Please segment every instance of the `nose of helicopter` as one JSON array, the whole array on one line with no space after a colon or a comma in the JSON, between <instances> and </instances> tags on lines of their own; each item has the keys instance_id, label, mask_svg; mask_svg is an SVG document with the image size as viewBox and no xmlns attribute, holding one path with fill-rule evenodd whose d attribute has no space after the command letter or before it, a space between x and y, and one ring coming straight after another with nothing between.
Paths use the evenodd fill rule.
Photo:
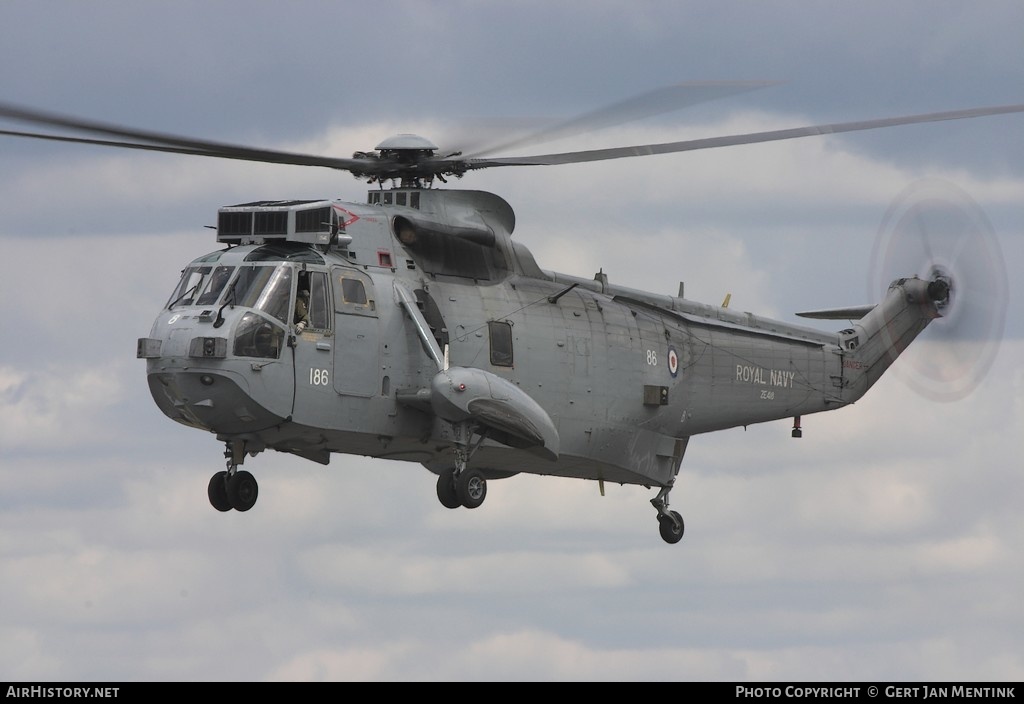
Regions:
<instances>
[{"instance_id":1,"label":"nose of helicopter","mask_svg":"<svg viewBox=\"0 0 1024 704\"><path fill-rule=\"evenodd\" d=\"M282 423L290 413L291 393L280 393L280 388L291 375L276 359L244 359L233 356L237 342L233 333L237 322L246 318L246 310L225 311L223 316L214 316L214 310L204 310L196 314L192 309L162 311L154 324L150 337L140 338L137 343L137 357L147 361L147 380L152 398L166 416L182 424L221 434L234 434L255 432ZM217 325L217 319L225 319L227 324Z\"/></svg>"},{"instance_id":2,"label":"nose of helicopter","mask_svg":"<svg viewBox=\"0 0 1024 704\"><path fill-rule=\"evenodd\" d=\"M183 424L217 433L232 434L249 432L279 424L285 420L254 400L244 379L238 378L236 374L222 370L182 369L173 369L164 364L160 371L150 370L147 376L150 392L156 404L166 416Z\"/></svg>"}]
</instances>

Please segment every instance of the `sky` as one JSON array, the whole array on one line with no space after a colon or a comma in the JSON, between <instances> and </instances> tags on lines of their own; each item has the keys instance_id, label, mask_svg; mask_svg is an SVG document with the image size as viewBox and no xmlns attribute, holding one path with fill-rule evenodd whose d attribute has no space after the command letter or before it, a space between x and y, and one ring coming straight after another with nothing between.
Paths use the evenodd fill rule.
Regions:
<instances>
[{"instance_id":1,"label":"sky","mask_svg":"<svg viewBox=\"0 0 1024 704\"><path fill-rule=\"evenodd\" d=\"M510 680L760 681L765 680L1018 680L1024 677L1024 484L1020 461L1024 431L1024 305L1015 275L1024 261L1024 115L996 117L595 164L480 172L448 185L497 192L516 209L516 235L545 269L589 277L602 268L613 283L673 295L684 280L687 297L793 321L795 311L877 301L876 273L891 264L872 252L888 235L886 213L935 191L981 214L1010 279L1004 297L982 282L974 311L1007 306L1005 333L985 341L949 341L938 326L927 331L863 400L837 412L805 417L800 441L783 421L694 437L671 498L688 530L675 547L660 541L649 489L584 482L522 475L490 483L486 504L474 511L444 509L435 498L435 477L418 465L336 455L327 467L271 452L246 461L260 483L260 502L248 513L217 513L205 498L208 479L224 462L215 437L168 421L154 405L135 351L189 260L218 248L209 229L220 205L263 199L336 197L361 203L367 186L331 170L123 152L0 137L0 631L0 679L9 681ZM0 6L0 101L205 139L344 157L402 131L453 144L573 116L661 86L704 80L777 80L771 87L535 148L539 153L638 144L1024 101L1024 7L1018 2L484 2L8 2ZM972 393L953 403L915 382L951 358ZM942 352L965 344L989 345L995 360L983 378L959 355Z\"/></svg>"}]
</instances>

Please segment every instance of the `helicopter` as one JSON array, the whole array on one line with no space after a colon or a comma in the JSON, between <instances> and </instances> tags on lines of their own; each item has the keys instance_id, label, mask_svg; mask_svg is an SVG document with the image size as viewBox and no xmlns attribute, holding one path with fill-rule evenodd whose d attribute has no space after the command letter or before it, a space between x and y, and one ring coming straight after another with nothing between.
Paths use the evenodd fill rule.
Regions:
<instances>
[{"instance_id":1,"label":"helicopter","mask_svg":"<svg viewBox=\"0 0 1024 704\"><path fill-rule=\"evenodd\" d=\"M652 500L662 540L679 543L686 524L668 502L691 437L768 421L792 420L792 437L802 437L802 418L857 402L930 322L956 313L964 287L957 263L927 250L924 269L897 274L879 303L799 313L808 318L850 322L833 333L770 318L686 299L681 283L678 295L657 294L613 284L602 269L591 280L542 269L526 246L512 237L517 221L512 206L496 194L436 186L484 168L573 164L1022 112L1021 104L827 124L658 144L514 157L444 152L426 137L399 134L349 158L292 153L177 136L0 104L0 118L63 130L63 134L0 130L6 136L260 162L324 167L348 172L372 185L365 203L334 199L260 200L220 207L217 214L216 250L190 261L146 336L138 339L136 357L145 360L149 390L159 410L175 422L213 434L224 444L225 469L215 472L208 482L208 500L217 511L250 511L258 500L258 482L243 466L247 459L272 449L325 465L338 453L418 463L436 475L436 499L448 509L481 507L491 482L521 473L582 479L605 483L640 485L658 491ZM509 149L759 87L755 82L675 86L639 96L490 150Z\"/></svg>"}]
</instances>

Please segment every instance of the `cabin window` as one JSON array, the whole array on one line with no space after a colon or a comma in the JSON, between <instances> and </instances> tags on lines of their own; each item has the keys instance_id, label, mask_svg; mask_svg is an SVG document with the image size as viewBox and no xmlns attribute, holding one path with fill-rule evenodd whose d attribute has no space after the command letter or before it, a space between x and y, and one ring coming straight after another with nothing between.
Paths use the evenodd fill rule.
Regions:
<instances>
[{"instance_id":1,"label":"cabin window","mask_svg":"<svg viewBox=\"0 0 1024 704\"><path fill-rule=\"evenodd\" d=\"M356 279L346 278L342 278L342 293L344 302L353 304L364 305L367 303L365 288L362 281Z\"/></svg>"},{"instance_id":2,"label":"cabin window","mask_svg":"<svg viewBox=\"0 0 1024 704\"><path fill-rule=\"evenodd\" d=\"M372 280L360 271L339 267L332 270L333 284L334 308L338 313L376 317L376 307Z\"/></svg>"},{"instance_id":3,"label":"cabin window","mask_svg":"<svg viewBox=\"0 0 1024 704\"><path fill-rule=\"evenodd\" d=\"M490 361L492 365L509 367L513 366L512 326L510 322L492 321L488 323L490 346Z\"/></svg>"}]
</instances>

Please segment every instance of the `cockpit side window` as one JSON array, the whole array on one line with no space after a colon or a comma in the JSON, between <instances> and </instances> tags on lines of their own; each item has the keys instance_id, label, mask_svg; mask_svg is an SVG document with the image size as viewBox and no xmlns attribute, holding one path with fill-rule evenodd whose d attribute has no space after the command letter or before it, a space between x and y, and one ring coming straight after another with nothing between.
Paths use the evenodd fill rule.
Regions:
<instances>
[{"instance_id":1,"label":"cockpit side window","mask_svg":"<svg viewBox=\"0 0 1024 704\"><path fill-rule=\"evenodd\" d=\"M248 312L243 315L236 329L233 351L236 356L275 359L280 357L280 353L284 344L285 332L283 328L273 324L262 316L252 312Z\"/></svg>"},{"instance_id":2,"label":"cockpit side window","mask_svg":"<svg viewBox=\"0 0 1024 704\"><path fill-rule=\"evenodd\" d=\"M296 305L294 322L299 323L301 318L305 323L305 327L315 330L328 330L330 326L328 288L326 272L309 271L304 270L298 272Z\"/></svg>"},{"instance_id":3,"label":"cockpit side window","mask_svg":"<svg viewBox=\"0 0 1024 704\"><path fill-rule=\"evenodd\" d=\"M316 329L325 330L330 327L327 286L327 275L323 272L311 272L309 276L310 294L310 319L312 328Z\"/></svg>"},{"instance_id":4,"label":"cockpit side window","mask_svg":"<svg viewBox=\"0 0 1024 704\"><path fill-rule=\"evenodd\" d=\"M234 294L239 305L258 309L286 323L288 322L290 308L292 267L284 264L279 266L248 266L240 267L238 277L234 286Z\"/></svg>"}]
</instances>

